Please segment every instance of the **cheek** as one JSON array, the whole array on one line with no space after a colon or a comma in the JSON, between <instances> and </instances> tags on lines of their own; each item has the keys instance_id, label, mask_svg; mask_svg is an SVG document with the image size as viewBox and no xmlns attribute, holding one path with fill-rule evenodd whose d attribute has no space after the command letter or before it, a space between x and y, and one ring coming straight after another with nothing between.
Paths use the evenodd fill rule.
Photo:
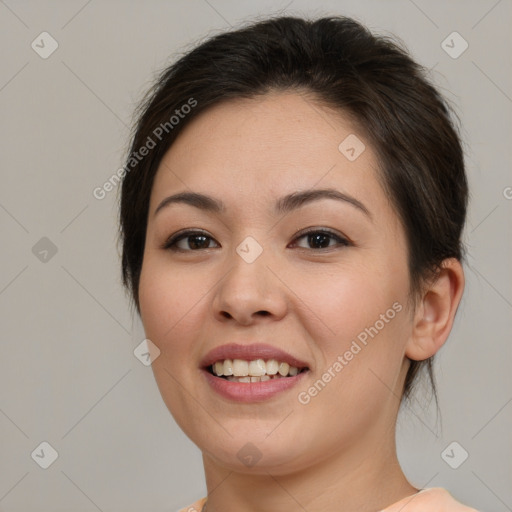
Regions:
<instances>
[{"instance_id":1,"label":"cheek","mask_svg":"<svg viewBox=\"0 0 512 512\"><path fill-rule=\"evenodd\" d=\"M170 267L169 263L150 254L145 259L142 268L139 289L139 297L141 312L141 317L147 337L164 352L172 346L176 352L191 346L187 343L177 343L180 340L192 339L201 324L197 320L197 316L205 305L207 300L208 283L204 281L204 276L191 272L184 273Z\"/></svg>"},{"instance_id":2,"label":"cheek","mask_svg":"<svg viewBox=\"0 0 512 512\"><path fill-rule=\"evenodd\" d=\"M315 341L317 352L316 359L319 363L317 371L320 375L323 371L346 376L336 380L339 386L354 388L364 382L366 388L379 381L369 370L382 377L387 382L392 381L399 371L404 357L405 344L408 338L409 323L406 311L406 300L408 287L407 274L403 271L383 275L380 270L365 264L364 268L345 268L329 274L304 273L294 290L305 306L302 310L301 323L308 332L308 336Z\"/></svg>"},{"instance_id":3,"label":"cheek","mask_svg":"<svg viewBox=\"0 0 512 512\"><path fill-rule=\"evenodd\" d=\"M321 326L321 335L328 339L345 339L355 337L366 328L378 321L381 315L385 315L383 321L396 316L399 306L392 307L395 302L403 303L405 288L398 279L391 280L383 277L367 265L363 267L331 270L327 273L314 272L300 272L300 276L293 280L296 284L292 288L300 302L304 304L304 313L303 320L308 317L312 325ZM377 327L381 327L380 321Z\"/></svg>"},{"instance_id":4,"label":"cheek","mask_svg":"<svg viewBox=\"0 0 512 512\"><path fill-rule=\"evenodd\" d=\"M173 417L184 430L189 430L189 424L197 414L197 423L204 420L197 409L191 411L190 402L190 392L194 387L194 382L191 378L190 363L196 356L195 352L199 348L195 342L201 338L201 330L204 323L198 318L205 314L207 283L196 273L180 273L159 255L150 253L144 258L139 287L139 297L142 321L146 336L160 349L160 356L153 361L152 369L162 397Z\"/></svg>"}]
</instances>

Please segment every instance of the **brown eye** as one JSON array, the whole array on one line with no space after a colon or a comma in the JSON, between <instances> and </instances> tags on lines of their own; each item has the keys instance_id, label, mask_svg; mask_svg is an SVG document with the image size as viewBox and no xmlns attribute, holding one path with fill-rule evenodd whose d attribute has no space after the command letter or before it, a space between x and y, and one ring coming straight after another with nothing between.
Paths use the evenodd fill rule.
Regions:
<instances>
[{"instance_id":1,"label":"brown eye","mask_svg":"<svg viewBox=\"0 0 512 512\"><path fill-rule=\"evenodd\" d=\"M311 230L302 234L295 238L294 245L303 248L316 250L320 250L340 246L347 246L351 244L343 237L333 232L323 229L325 230ZM306 242L306 247L295 242L304 238Z\"/></svg>"},{"instance_id":2,"label":"brown eye","mask_svg":"<svg viewBox=\"0 0 512 512\"><path fill-rule=\"evenodd\" d=\"M164 249L175 251L181 251L186 252L212 248L216 246L209 245L213 242L216 244L213 238L200 231L186 231L173 235L163 246Z\"/></svg>"}]
</instances>

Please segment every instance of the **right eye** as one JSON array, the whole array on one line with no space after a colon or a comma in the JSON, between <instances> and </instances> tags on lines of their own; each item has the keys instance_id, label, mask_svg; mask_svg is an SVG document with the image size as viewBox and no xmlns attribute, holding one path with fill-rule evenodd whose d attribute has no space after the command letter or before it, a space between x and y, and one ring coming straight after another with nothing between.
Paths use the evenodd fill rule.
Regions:
<instances>
[{"instance_id":1,"label":"right eye","mask_svg":"<svg viewBox=\"0 0 512 512\"><path fill-rule=\"evenodd\" d=\"M171 236L163 245L163 249L174 251L189 252L205 249L209 249L215 247L210 245L210 240L216 243L212 237L201 231L193 231L189 230L177 233Z\"/></svg>"}]
</instances>

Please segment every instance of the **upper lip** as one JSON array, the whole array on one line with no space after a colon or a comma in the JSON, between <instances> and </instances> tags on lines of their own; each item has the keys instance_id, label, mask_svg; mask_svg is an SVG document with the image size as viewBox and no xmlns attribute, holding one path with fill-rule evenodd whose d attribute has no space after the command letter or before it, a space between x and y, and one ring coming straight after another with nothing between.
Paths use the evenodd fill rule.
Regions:
<instances>
[{"instance_id":1,"label":"upper lip","mask_svg":"<svg viewBox=\"0 0 512 512\"><path fill-rule=\"evenodd\" d=\"M266 344L261 343L244 345L242 344L230 343L214 348L205 355L201 362L201 367L206 368L218 361L223 361L226 359L238 359L251 361L252 360L261 359L265 360L274 359L280 362L285 362L292 366L296 367L300 369L308 367L307 363L276 347Z\"/></svg>"}]
</instances>

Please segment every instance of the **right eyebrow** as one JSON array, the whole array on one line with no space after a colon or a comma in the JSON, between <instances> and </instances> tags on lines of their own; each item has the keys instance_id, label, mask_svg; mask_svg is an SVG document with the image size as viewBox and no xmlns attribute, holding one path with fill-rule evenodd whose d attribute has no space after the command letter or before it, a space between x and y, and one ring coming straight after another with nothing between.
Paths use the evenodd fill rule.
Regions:
<instances>
[{"instance_id":1,"label":"right eyebrow","mask_svg":"<svg viewBox=\"0 0 512 512\"><path fill-rule=\"evenodd\" d=\"M164 208L172 204L181 203L195 207L208 212L217 213L224 211L225 207L221 201L212 197L202 194L190 192L182 192L167 197L160 202L153 215L155 215Z\"/></svg>"}]
</instances>

